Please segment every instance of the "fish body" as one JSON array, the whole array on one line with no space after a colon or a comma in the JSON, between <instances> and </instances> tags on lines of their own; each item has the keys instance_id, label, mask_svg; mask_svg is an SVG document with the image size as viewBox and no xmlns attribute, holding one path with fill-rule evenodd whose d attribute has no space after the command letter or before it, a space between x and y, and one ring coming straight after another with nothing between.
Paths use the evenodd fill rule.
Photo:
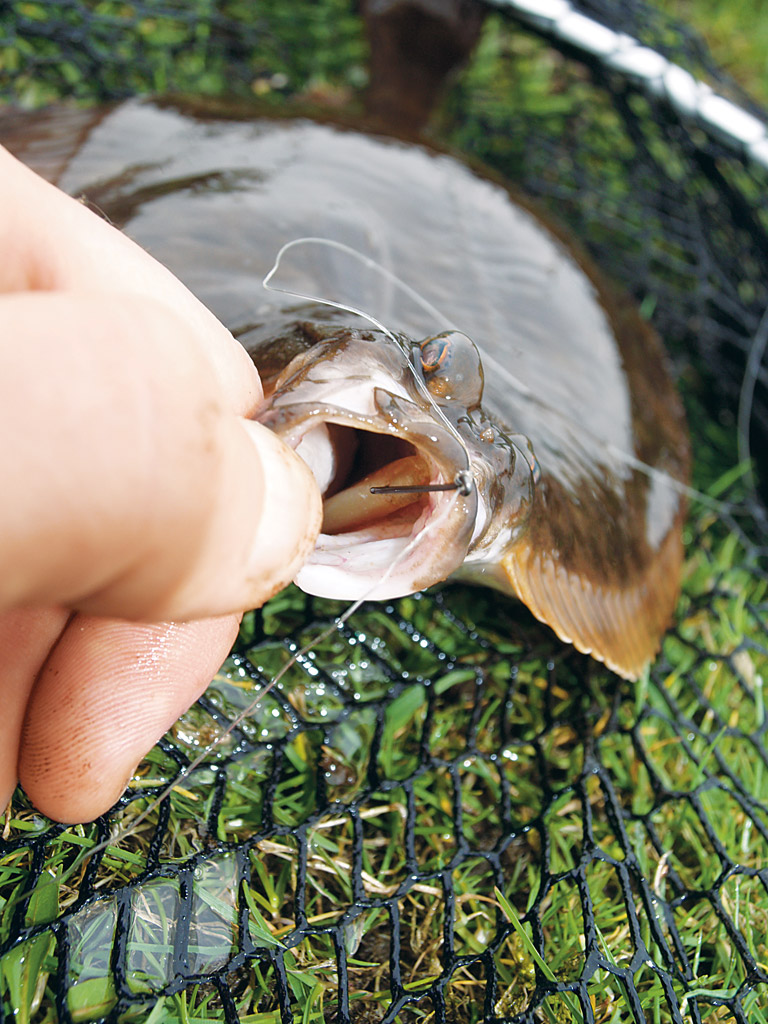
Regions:
<instances>
[{"instance_id":1,"label":"fish body","mask_svg":"<svg viewBox=\"0 0 768 1024\"><path fill-rule=\"evenodd\" d=\"M685 503L677 484L688 480L689 449L682 408L667 371L659 341L628 301L609 290L575 246L502 185L478 175L450 156L414 145L306 120L232 119L205 116L171 105L130 102L83 122L52 155L39 119L34 147L19 133L9 146L72 194L84 194L187 284L247 346L262 374L268 401L260 417L308 460L326 496L326 529L297 582L311 592L344 598L396 596L452 576L514 593L563 638L628 677L636 676L657 650L678 595ZM329 239L366 256L352 259L348 250L308 242L281 260L274 292L261 285L282 247L303 235ZM372 487L448 485L469 472L470 487L368 498ZM312 301L328 298L373 315L379 327L357 315Z\"/></svg>"}]
</instances>

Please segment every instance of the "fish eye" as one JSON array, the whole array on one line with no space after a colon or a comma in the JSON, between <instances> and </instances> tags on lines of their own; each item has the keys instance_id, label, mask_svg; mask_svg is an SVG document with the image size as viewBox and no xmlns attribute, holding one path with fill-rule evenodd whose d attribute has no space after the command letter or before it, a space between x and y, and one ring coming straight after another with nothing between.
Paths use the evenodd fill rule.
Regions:
<instances>
[{"instance_id":1,"label":"fish eye","mask_svg":"<svg viewBox=\"0 0 768 1024\"><path fill-rule=\"evenodd\" d=\"M424 379L430 392L438 402L454 402L471 409L479 405L482 397L483 383L483 372L479 352L471 340L461 332L447 332L427 339L419 344L419 356Z\"/></svg>"},{"instance_id":2,"label":"fish eye","mask_svg":"<svg viewBox=\"0 0 768 1024\"><path fill-rule=\"evenodd\" d=\"M420 344L421 361L422 369L425 374L430 374L439 370L442 365L449 363L451 346L450 338L443 335L427 339Z\"/></svg>"}]
</instances>

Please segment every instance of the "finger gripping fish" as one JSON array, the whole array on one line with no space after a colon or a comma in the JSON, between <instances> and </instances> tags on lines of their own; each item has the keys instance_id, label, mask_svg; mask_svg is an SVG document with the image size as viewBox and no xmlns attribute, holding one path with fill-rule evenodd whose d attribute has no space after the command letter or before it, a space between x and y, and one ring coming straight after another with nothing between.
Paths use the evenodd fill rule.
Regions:
<instances>
[{"instance_id":1,"label":"finger gripping fish","mask_svg":"<svg viewBox=\"0 0 768 1024\"><path fill-rule=\"evenodd\" d=\"M263 376L267 401L259 417L306 458L325 496L324 532L297 582L311 593L342 598L389 597L412 592L451 576L513 593L560 636L625 676L634 678L657 651L678 595L689 449L683 414L657 338L627 300L607 288L573 243L531 211L525 201L443 153L308 121L232 120L197 116L179 107L131 102L95 119L70 152L56 151L55 178L73 194L86 194L188 285L244 342ZM260 286L282 246L309 234L354 247L380 269L321 246L282 267L281 293ZM319 296L371 314L387 332L348 312L307 302L296 296ZM395 276L423 299L393 284Z\"/></svg>"}]
</instances>

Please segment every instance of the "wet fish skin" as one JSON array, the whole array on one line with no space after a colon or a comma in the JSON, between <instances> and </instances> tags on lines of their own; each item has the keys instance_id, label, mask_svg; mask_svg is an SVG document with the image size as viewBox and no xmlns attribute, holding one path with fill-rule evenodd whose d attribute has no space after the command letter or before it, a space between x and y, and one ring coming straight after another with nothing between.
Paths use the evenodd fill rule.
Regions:
<instances>
[{"instance_id":1,"label":"wet fish skin","mask_svg":"<svg viewBox=\"0 0 768 1024\"><path fill-rule=\"evenodd\" d=\"M387 327L418 340L455 327L467 332L480 350L485 379L482 404L440 406L470 449L478 485L475 500L452 496L454 511L432 534L443 536L443 551L424 543L424 557L412 565L411 589L441 578L466 544L463 562L453 575L513 592L561 636L626 676L635 677L657 650L676 601L682 556L681 529L686 504L674 482L686 482L690 457L684 416L656 337L631 306L603 284L574 241L533 213L527 202L441 153L307 121L229 120L182 105L130 102L107 112L78 116L76 136L56 115L35 115L33 129L15 126L10 147L74 194L85 194L180 277L245 342L272 334L271 350L262 365L266 382L277 382L287 362L316 345L318 331L340 328L329 314L294 310L296 298L263 291L259 285L282 244L303 234L327 235L360 249L413 286L445 315L440 321L402 300L378 280L348 272L333 253L314 269L308 294L327 294L342 285ZM379 404L369 418L384 446L398 442L398 429L425 444L441 477L463 465L464 453L454 434L423 408L389 355L387 377L377 380ZM510 454L530 487L529 455L524 438L530 441L541 471L531 499L525 484L509 485ZM307 398L299 414L320 423L321 407L339 405L338 381L329 401ZM348 326L368 334L366 354L387 346L352 317ZM422 525L446 503L431 496L420 505ZM330 543L325 558L343 563L345 538ZM290 434L287 392L274 426ZM353 556L364 564L377 542L370 536ZM319 326L311 338L300 325L310 319Z\"/></svg>"},{"instance_id":2,"label":"wet fish skin","mask_svg":"<svg viewBox=\"0 0 768 1024\"><path fill-rule=\"evenodd\" d=\"M472 409L455 397L466 398L467 386L461 378L461 394L440 395L440 389L430 388L421 368L421 344L401 335L399 345L379 331L349 329L344 323L348 315L315 310L325 317L324 322L297 321L288 325L286 355L301 348L275 377L280 346L274 344L281 328L275 323L257 339L241 339L266 381L266 402L258 418L298 451L304 434L319 422L345 425L363 432L387 434L409 443L435 461L434 481L450 481L469 465L475 483L471 493L460 500L455 494L432 499L434 504L453 509L436 536L423 538L424 550L438 549L429 560L428 572L379 594L393 597L428 586L456 572L471 553L475 559L494 558L493 549L523 532L533 503L534 481L527 439L510 437L481 409L482 375L479 359L472 386ZM370 404L363 410L346 396L358 382L386 381L385 386L373 386L365 392ZM435 416L435 404L453 429L453 435ZM299 576L299 583L311 589L305 574ZM361 596L350 587L345 597ZM456 380L456 366L448 380ZM365 580L366 590L376 581ZM304 346L297 339L303 334Z\"/></svg>"}]
</instances>

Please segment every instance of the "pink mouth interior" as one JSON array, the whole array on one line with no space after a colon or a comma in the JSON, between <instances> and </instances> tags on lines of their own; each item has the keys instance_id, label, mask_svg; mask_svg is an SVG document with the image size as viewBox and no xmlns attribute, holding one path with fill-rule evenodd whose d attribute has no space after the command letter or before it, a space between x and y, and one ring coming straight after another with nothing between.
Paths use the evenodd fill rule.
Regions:
<instances>
[{"instance_id":1,"label":"pink mouth interior","mask_svg":"<svg viewBox=\"0 0 768 1024\"><path fill-rule=\"evenodd\" d=\"M324 497L326 520L315 550L295 580L303 590L321 596L351 600L364 596L383 600L413 592L430 583L430 566L437 558L441 563L446 539L438 529L420 538L421 532L439 509L454 499L451 493L429 493L381 496L368 505L371 479L395 486L404 471L408 485L444 482L443 470L430 456L404 438L331 422L318 425L304 436L296 449L313 470ZM445 575L438 573L433 582Z\"/></svg>"},{"instance_id":2,"label":"pink mouth interior","mask_svg":"<svg viewBox=\"0 0 768 1024\"><path fill-rule=\"evenodd\" d=\"M333 455L332 474L322 492L327 512L335 508L335 514L326 514L322 533L328 535L337 535L367 529L392 536L394 531L400 535L407 535L428 506L429 499L427 494L390 495L371 498L370 486L429 485L437 469L414 445L402 438L390 434L376 433L340 424L326 424Z\"/></svg>"}]
</instances>

